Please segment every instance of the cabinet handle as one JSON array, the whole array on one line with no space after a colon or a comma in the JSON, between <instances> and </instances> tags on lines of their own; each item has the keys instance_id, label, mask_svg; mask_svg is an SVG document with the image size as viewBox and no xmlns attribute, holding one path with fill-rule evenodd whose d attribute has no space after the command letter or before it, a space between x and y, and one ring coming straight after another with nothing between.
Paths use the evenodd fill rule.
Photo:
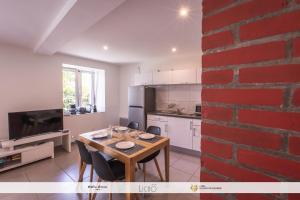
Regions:
<instances>
[{"instance_id":1,"label":"cabinet handle","mask_svg":"<svg viewBox=\"0 0 300 200\"><path fill-rule=\"evenodd\" d=\"M190 130L194 129L193 128L193 121L190 121Z\"/></svg>"},{"instance_id":2,"label":"cabinet handle","mask_svg":"<svg viewBox=\"0 0 300 200\"><path fill-rule=\"evenodd\" d=\"M169 125L165 124L165 132L168 133L168 126Z\"/></svg>"}]
</instances>

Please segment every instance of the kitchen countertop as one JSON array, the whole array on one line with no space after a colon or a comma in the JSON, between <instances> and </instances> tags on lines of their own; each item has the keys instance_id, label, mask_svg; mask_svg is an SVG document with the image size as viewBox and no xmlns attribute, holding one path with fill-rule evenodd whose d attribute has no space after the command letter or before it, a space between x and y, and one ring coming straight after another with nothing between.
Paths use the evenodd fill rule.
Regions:
<instances>
[{"instance_id":1,"label":"kitchen countertop","mask_svg":"<svg viewBox=\"0 0 300 200\"><path fill-rule=\"evenodd\" d=\"M182 118L197 119L201 119L201 115L189 114L183 114L171 113L156 111L152 111L154 112L149 112L146 114L155 115L163 116L174 117Z\"/></svg>"}]
</instances>

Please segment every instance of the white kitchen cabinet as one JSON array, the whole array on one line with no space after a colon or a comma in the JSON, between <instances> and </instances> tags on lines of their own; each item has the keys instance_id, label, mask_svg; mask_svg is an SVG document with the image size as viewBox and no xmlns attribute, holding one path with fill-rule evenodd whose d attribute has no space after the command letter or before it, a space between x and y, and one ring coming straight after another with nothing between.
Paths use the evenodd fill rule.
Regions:
<instances>
[{"instance_id":1,"label":"white kitchen cabinet","mask_svg":"<svg viewBox=\"0 0 300 200\"><path fill-rule=\"evenodd\" d=\"M155 126L160 127L161 131L161 135L167 137L168 137L168 117L153 115L148 115L147 123L147 127L151 126Z\"/></svg>"},{"instance_id":2,"label":"white kitchen cabinet","mask_svg":"<svg viewBox=\"0 0 300 200\"><path fill-rule=\"evenodd\" d=\"M153 76L152 72L142 72L144 73L139 73L135 74L134 79L134 84L137 85L152 85L153 83Z\"/></svg>"},{"instance_id":3,"label":"white kitchen cabinet","mask_svg":"<svg viewBox=\"0 0 300 200\"><path fill-rule=\"evenodd\" d=\"M168 137L169 135L171 145L179 147L188 149L192 149L193 143L192 138L193 134L192 123L192 119L178 118L173 117L169 117L168 124Z\"/></svg>"},{"instance_id":4,"label":"white kitchen cabinet","mask_svg":"<svg viewBox=\"0 0 300 200\"><path fill-rule=\"evenodd\" d=\"M174 70L171 71L171 84L192 84L197 83L197 70L194 68L190 69Z\"/></svg>"},{"instance_id":5,"label":"white kitchen cabinet","mask_svg":"<svg viewBox=\"0 0 300 200\"><path fill-rule=\"evenodd\" d=\"M201 69L191 68L190 69L160 70L156 70L152 72L144 72L138 73L134 75L134 85L160 85L181 84L190 84L201 83Z\"/></svg>"},{"instance_id":6,"label":"white kitchen cabinet","mask_svg":"<svg viewBox=\"0 0 300 200\"><path fill-rule=\"evenodd\" d=\"M201 147L201 126L193 126L193 145L192 149L196 151L200 151Z\"/></svg>"},{"instance_id":7,"label":"white kitchen cabinet","mask_svg":"<svg viewBox=\"0 0 300 200\"><path fill-rule=\"evenodd\" d=\"M200 151L201 147L201 120L193 119L192 125L193 131L192 137L193 143L192 149L196 151Z\"/></svg>"},{"instance_id":8,"label":"white kitchen cabinet","mask_svg":"<svg viewBox=\"0 0 300 200\"><path fill-rule=\"evenodd\" d=\"M171 84L171 71L167 70L169 71L162 71L158 70L153 72L153 84L157 85L166 84Z\"/></svg>"},{"instance_id":9,"label":"white kitchen cabinet","mask_svg":"<svg viewBox=\"0 0 300 200\"><path fill-rule=\"evenodd\" d=\"M202 69L203 68L199 67L197 69L197 79L196 79L198 84L201 84L202 80Z\"/></svg>"},{"instance_id":10,"label":"white kitchen cabinet","mask_svg":"<svg viewBox=\"0 0 300 200\"><path fill-rule=\"evenodd\" d=\"M201 126L201 120L199 119L193 119L193 126Z\"/></svg>"},{"instance_id":11,"label":"white kitchen cabinet","mask_svg":"<svg viewBox=\"0 0 300 200\"><path fill-rule=\"evenodd\" d=\"M156 126L161 128L161 132L162 136L165 136L170 138L170 143L171 145L192 150L199 151L200 151L201 147L200 141L201 139L201 120L199 119L191 119L175 117L168 117L157 115L147 115L147 126Z\"/></svg>"}]
</instances>

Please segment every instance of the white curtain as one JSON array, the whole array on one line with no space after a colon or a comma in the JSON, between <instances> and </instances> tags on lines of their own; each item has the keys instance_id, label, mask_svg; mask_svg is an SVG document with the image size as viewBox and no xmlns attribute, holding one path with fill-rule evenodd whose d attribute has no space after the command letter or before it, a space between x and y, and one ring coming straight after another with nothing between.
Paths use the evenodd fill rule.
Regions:
<instances>
[{"instance_id":1,"label":"white curtain","mask_svg":"<svg viewBox=\"0 0 300 200\"><path fill-rule=\"evenodd\" d=\"M105 112L105 70L96 70L95 73L95 84L94 88L95 92L95 103L97 107L97 111L100 112Z\"/></svg>"}]
</instances>

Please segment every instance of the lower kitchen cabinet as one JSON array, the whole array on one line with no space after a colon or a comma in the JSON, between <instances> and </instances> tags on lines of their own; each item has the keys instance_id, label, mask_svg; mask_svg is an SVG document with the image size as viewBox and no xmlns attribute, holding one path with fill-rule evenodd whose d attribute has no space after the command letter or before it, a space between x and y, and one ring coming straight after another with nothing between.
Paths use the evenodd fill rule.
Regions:
<instances>
[{"instance_id":1,"label":"lower kitchen cabinet","mask_svg":"<svg viewBox=\"0 0 300 200\"><path fill-rule=\"evenodd\" d=\"M192 120L190 119L181 118L169 117L168 124L168 137L169 135L171 145L183 148L190 149L192 148Z\"/></svg>"},{"instance_id":2,"label":"lower kitchen cabinet","mask_svg":"<svg viewBox=\"0 0 300 200\"><path fill-rule=\"evenodd\" d=\"M175 117L168 117L156 115L148 115L147 124L148 128L150 126L156 126L161 128L161 134L170 138L170 141L171 145L187 149L195 150L196 151L200 151L201 129L201 120L195 119L191 119Z\"/></svg>"},{"instance_id":3,"label":"lower kitchen cabinet","mask_svg":"<svg viewBox=\"0 0 300 200\"><path fill-rule=\"evenodd\" d=\"M163 116L159 116L149 115L148 114L147 127L151 126L155 126L160 127L161 131L161 135L167 137L168 137L168 118Z\"/></svg>"},{"instance_id":4,"label":"lower kitchen cabinet","mask_svg":"<svg viewBox=\"0 0 300 200\"><path fill-rule=\"evenodd\" d=\"M201 125L197 126L198 125L193 125L193 150L200 151L201 147Z\"/></svg>"}]
</instances>

